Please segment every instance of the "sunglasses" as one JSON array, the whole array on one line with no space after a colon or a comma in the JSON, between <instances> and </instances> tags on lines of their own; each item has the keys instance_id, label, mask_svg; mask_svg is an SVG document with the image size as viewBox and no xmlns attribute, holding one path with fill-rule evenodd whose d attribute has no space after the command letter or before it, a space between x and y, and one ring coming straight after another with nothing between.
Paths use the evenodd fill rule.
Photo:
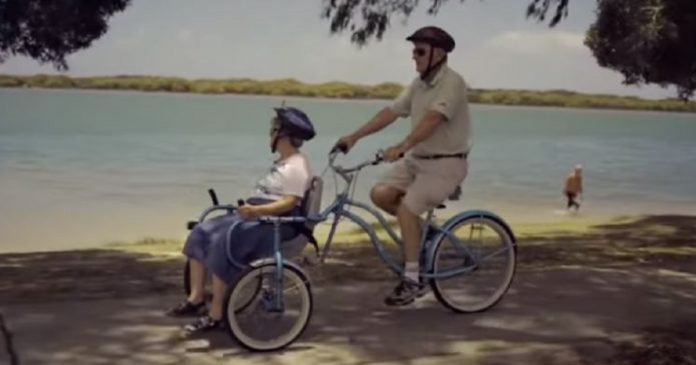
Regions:
<instances>
[{"instance_id":1,"label":"sunglasses","mask_svg":"<svg viewBox=\"0 0 696 365\"><path fill-rule=\"evenodd\" d=\"M417 48L413 49L413 55L420 57L423 57L427 52L425 49L421 48Z\"/></svg>"}]
</instances>

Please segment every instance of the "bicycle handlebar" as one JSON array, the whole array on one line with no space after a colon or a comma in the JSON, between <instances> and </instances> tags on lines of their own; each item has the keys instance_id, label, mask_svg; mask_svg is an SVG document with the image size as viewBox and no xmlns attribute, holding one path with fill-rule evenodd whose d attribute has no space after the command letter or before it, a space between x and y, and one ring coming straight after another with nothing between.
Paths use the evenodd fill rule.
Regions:
<instances>
[{"instance_id":1,"label":"bicycle handlebar","mask_svg":"<svg viewBox=\"0 0 696 365\"><path fill-rule=\"evenodd\" d=\"M384 151L380 149L375 155L376 156L372 159L364 161L353 167L349 168L345 168L338 166L334 164L335 159L339 151L345 154L345 146L341 145L337 145L330 151L329 156L329 166L335 171L340 174L343 173L351 173L360 170L365 167L369 165L377 165L385 161L384 158ZM399 155L399 158L403 158L404 154L403 153Z\"/></svg>"},{"instance_id":2,"label":"bicycle handlebar","mask_svg":"<svg viewBox=\"0 0 696 365\"><path fill-rule=\"evenodd\" d=\"M329 167L343 179L347 183L344 189L344 193L347 193L353 181L353 173L357 172L367 166L372 165L374 166L384 162L384 152L380 148L373 158L362 162L353 167L347 168L337 165L334 162L339 152L343 152L346 150L345 146L339 145L335 145L331 150L329 154ZM400 158L405 157L401 153Z\"/></svg>"},{"instance_id":3,"label":"bicycle handlebar","mask_svg":"<svg viewBox=\"0 0 696 365\"><path fill-rule=\"evenodd\" d=\"M381 151L376 154L374 158L362 162L355 166L349 168L345 168L334 163L336 158L338 154L338 150L335 148L330 151L329 157L329 167L336 173L343 178L348 185L352 182L352 178L351 174L369 165L377 165L383 161L383 159Z\"/></svg>"}]
</instances>

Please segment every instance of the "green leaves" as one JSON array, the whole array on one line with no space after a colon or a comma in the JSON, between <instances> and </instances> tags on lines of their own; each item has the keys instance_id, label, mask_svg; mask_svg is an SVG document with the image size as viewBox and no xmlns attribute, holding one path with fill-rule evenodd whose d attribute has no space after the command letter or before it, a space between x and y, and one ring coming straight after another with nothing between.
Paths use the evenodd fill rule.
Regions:
<instances>
[{"instance_id":1,"label":"green leaves","mask_svg":"<svg viewBox=\"0 0 696 365\"><path fill-rule=\"evenodd\" d=\"M10 56L21 55L30 57L42 63L52 63L58 70L64 70L68 68L65 58L76 51L89 47L94 40L102 36L108 29L107 20L111 15L124 9L129 5L130 0L54 0L50 1L34 0L0 0L0 62Z\"/></svg>"},{"instance_id":2,"label":"green leaves","mask_svg":"<svg viewBox=\"0 0 696 365\"><path fill-rule=\"evenodd\" d=\"M677 88L678 96L684 100L693 97L696 86L696 2L692 0L599 0L598 5L598 18L588 31L585 43L592 51L600 66L609 68L621 73L624 77L624 83L628 85L655 84L663 86L673 85Z\"/></svg>"}]
</instances>

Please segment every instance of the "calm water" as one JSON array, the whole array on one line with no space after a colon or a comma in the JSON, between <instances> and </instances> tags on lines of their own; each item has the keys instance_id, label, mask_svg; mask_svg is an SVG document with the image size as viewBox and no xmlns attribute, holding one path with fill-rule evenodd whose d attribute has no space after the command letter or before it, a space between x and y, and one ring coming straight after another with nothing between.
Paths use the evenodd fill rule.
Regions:
<instances>
[{"instance_id":1,"label":"calm water","mask_svg":"<svg viewBox=\"0 0 696 365\"><path fill-rule=\"evenodd\" d=\"M206 189L214 186L222 199L230 203L245 195L272 160L268 147L268 130L271 108L281 103L281 97L210 96L124 92L59 91L0 89L0 251L48 250L92 246L108 242L148 237L185 238L184 221L194 218L209 204ZM586 202L581 213L586 216L655 213L696 213L696 115L646 112L603 111L474 105L472 109L475 144L462 200L451 205L452 209L475 208L491 209L512 220L558 219L564 203L560 190L564 177L576 162L585 165ZM305 146L316 174L320 174L326 166L326 153L337 137L354 129L385 104L381 101L345 101L286 98L288 103L305 109L315 122L319 137ZM361 141L345 162L356 162L400 139L409 126L403 119L380 134ZM356 197L365 200L368 188L384 167L367 170L360 176ZM332 175L327 175L325 203L334 191Z\"/></svg>"}]
</instances>

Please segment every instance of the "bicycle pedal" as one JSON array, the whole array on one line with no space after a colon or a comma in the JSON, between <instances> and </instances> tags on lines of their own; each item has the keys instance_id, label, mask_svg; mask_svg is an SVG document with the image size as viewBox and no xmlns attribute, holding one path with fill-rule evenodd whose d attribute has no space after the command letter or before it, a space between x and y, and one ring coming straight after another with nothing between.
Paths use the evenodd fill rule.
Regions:
<instances>
[{"instance_id":1,"label":"bicycle pedal","mask_svg":"<svg viewBox=\"0 0 696 365\"><path fill-rule=\"evenodd\" d=\"M306 254L303 258L302 263L307 266L312 267L313 267L317 266L320 262L319 258L318 258L314 256L306 256Z\"/></svg>"}]
</instances>

